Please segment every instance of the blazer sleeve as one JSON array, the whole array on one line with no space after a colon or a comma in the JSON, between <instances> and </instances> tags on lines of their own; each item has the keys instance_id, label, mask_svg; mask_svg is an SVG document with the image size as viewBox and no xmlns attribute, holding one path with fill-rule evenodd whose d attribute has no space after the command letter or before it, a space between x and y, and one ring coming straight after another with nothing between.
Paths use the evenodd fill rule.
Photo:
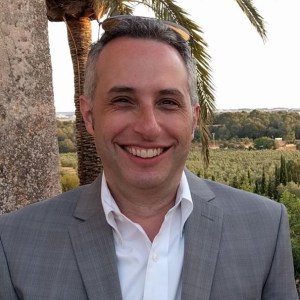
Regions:
<instances>
[{"instance_id":1,"label":"blazer sleeve","mask_svg":"<svg viewBox=\"0 0 300 300\"><path fill-rule=\"evenodd\" d=\"M286 208L281 204L281 216L279 225L278 229L277 240L272 263L267 279L265 283L262 295L262 300L299 300L296 289L295 281L294 276L293 260L292 256L290 236L290 231Z\"/></svg>"},{"instance_id":2,"label":"blazer sleeve","mask_svg":"<svg viewBox=\"0 0 300 300\"><path fill-rule=\"evenodd\" d=\"M14 287L12 283L8 266L5 253L3 247L2 241L0 238L0 299L18 300L19 299L16 294Z\"/></svg>"}]
</instances>

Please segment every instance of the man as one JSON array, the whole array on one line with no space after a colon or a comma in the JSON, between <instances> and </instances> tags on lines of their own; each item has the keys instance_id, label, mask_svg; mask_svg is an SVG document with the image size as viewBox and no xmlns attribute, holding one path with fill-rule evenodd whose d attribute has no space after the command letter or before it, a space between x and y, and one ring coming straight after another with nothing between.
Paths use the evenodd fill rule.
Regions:
<instances>
[{"instance_id":1,"label":"man","mask_svg":"<svg viewBox=\"0 0 300 300\"><path fill-rule=\"evenodd\" d=\"M86 68L85 95L80 98L81 110L88 132L94 136L96 146L103 163L104 172L90 185L80 187L50 200L29 206L17 212L3 216L0 220L1 239L0 258L0 299L72 299L181 300L252 300L256 299L275 300L297 300L295 287L287 215L283 206L265 198L216 183L199 179L184 168L198 118L199 110L196 89L195 68L188 43L188 32L176 24L138 17L118 16L106 20L103 24L105 32L101 39L92 47Z\"/></svg>"}]
</instances>

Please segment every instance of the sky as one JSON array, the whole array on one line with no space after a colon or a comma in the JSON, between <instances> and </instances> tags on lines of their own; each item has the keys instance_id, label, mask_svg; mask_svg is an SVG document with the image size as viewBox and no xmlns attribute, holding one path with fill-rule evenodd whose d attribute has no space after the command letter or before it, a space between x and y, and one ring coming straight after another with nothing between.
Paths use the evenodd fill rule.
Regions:
<instances>
[{"instance_id":1,"label":"sky","mask_svg":"<svg viewBox=\"0 0 300 300\"><path fill-rule=\"evenodd\" d=\"M187 11L193 21L199 25L203 32L203 36L208 44L208 52L211 57L212 78L215 89L216 109L264 108L300 108L300 0L253 0L254 5L265 20L268 40L264 43L261 38L237 4L235 0L180 0L176 2ZM57 112L70 112L75 110L72 66L67 41L67 36L65 24L60 22L48 22L49 40L52 65L55 106ZM98 29L97 22L93 20L93 40L97 39ZM152 15L146 9L140 9L134 14L139 15Z\"/></svg>"}]
</instances>

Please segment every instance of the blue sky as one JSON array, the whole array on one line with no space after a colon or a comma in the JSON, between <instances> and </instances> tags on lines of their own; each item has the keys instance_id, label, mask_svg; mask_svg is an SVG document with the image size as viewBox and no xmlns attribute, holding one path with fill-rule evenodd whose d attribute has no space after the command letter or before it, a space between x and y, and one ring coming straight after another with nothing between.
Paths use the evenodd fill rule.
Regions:
<instances>
[{"instance_id":1,"label":"blue sky","mask_svg":"<svg viewBox=\"0 0 300 300\"><path fill-rule=\"evenodd\" d=\"M300 0L254 0L253 2L265 20L268 33L268 40L264 43L234 0L179 0L178 4L185 8L192 18L202 29L203 35L209 46L208 51L212 58L211 64L213 71L213 81L216 91L216 108L221 109L248 108L274 108L278 107L295 108L300 108L300 90L299 86L300 76ZM64 23L49 23L49 38L53 72L53 83L56 112L75 111L73 96L74 94L72 67L67 43L66 30ZM93 21L94 36L97 36L97 23ZM147 10L139 10L136 14L148 15Z\"/></svg>"}]
</instances>

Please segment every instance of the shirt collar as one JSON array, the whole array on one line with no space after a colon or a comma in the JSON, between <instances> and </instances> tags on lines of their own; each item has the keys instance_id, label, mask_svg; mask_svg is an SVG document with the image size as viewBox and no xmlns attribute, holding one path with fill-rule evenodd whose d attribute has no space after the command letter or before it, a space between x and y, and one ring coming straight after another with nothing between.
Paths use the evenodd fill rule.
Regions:
<instances>
[{"instance_id":1,"label":"shirt collar","mask_svg":"<svg viewBox=\"0 0 300 300\"><path fill-rule=\"evenodd\" d=\"M174 208L180 205L181 213L181 237L183 233L183 228L185 223L190 215L193 209L193 203L189 186L185 173L183 171L180 183L178 189L176 197L175 204Z\"/></svg>"},{"instance_id":2,"label":"shirt collar","mask_svg":"<svg viewBox=\"0 0 300 300\"><path fill-rule=\"evenodd\" d=\"M169 211L175 210L178 206L181 211L181 236L182 236L184 224L190 215L193 209L193 203L188 183L185 173L183 171L181 178L176 197L175 204ZM115 216L122 215L127 219L127 217L123 215L116 203L108 187L104 171L103 172L102 176L101 195L101 199L106 218L107 222L111 226L120 234L115 220Z\"/></svg>"}]
</instances>

